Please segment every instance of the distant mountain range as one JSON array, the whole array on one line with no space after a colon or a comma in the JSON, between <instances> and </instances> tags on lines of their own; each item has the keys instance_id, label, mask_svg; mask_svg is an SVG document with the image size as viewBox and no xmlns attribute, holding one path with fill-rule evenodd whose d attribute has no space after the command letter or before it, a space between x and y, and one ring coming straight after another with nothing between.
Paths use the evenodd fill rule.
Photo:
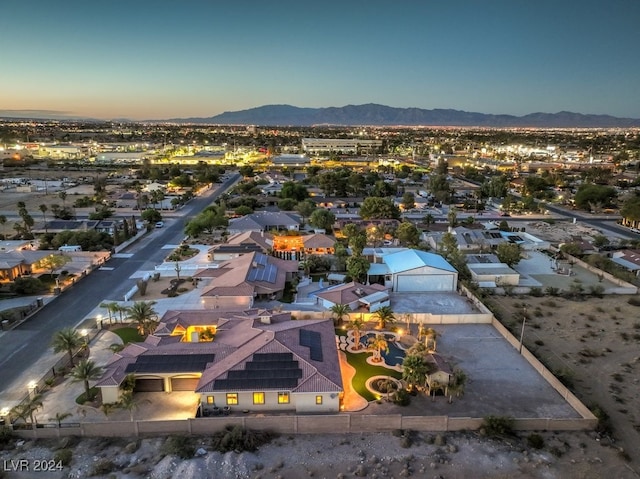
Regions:
<instances>
[{"instance_id":1,"label":"distant mountain range","mask_svg":"<svg viewBox=\"0 0 640 479\"><path fill-rule=\"evenodd\" d=\"M472 127L526 127L557 128L640 127L640 119L621 118L605 115L582 114L563 111L558 113L534 113L522 116L487 114L448 109L397 108L376 104L365 104L322 108L302 108L289 105L267 105L245 110L229 112L206 118L189 118L171 119L166 121L179 122L242 125L280 126L308 126L321 125L354 126L362 125L375 126L449 126Z\"/></svg>"}]
</instances>

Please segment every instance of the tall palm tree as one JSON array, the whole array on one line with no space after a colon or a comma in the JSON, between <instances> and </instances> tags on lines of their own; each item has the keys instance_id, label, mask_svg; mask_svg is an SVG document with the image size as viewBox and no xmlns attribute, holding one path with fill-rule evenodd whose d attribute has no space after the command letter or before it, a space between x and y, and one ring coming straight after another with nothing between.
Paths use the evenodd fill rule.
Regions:
<instances>
[{"instance_id":1,"label":"tall palm tree","mask_svg":"<svg viewBox=\"0 0 640 479\"><path fill-rule=\"evenodd\" d=\"M465 372L460 369L456 368L453 372L453 376L448 386L449 402L450 403L452 402L454 393L458 397L464 394L464 389L468 378Z\"/></svg>"},{"instance_id":2,"label":"tall palm tree","mask_svg":"<svg viewBox=\"0 0 640 479\"><path fill-rule=\"evenodd\" d=\"M403 369L402 373L402 377L412 389L418 385L424 385L427 375L429 372L429 367L426 362L424 356L419 354L413 355L406 355L402 364Z\"/></svg>"},{"instance_id":3,"label":"tall palm tree","mask_svg":"<svg viewBox=\"0 0 640 479\"><path fill-rule=\"evenodd\" d=\"M128 319L138 324L138 329L141 335L147 335L152 333L157 323L157 314L153 308L155 302L151 301L147 302L143 301L139 301L134 303L128 310Z\"/></svg>"},{"instance_id":4,"label":"tall palm tree","mask_svg":"<svg viewBox=\"0 0 640 479\"><path fill-rule=\"evenodd\" d=\"M48 211L48 207L46 204L42 204L38 206L43 215L43 219L45 231L45 233L47 233L47 229L46 212Z\"/></svg>"},{"instance_id":5,"label":"tall palm tree","mask_svg":"<svg viewBox=\"0 0 640 479\"><path fill-rule=\"evenodd\" d=\"M381 362L382 360L381 353L383 352L388 353L389 351L388 343L384 335L380 333L376 333L375 336L368 339L367 349L374 352L373 362Z\"/></svg>"},{"instance_id":6,"label":"tall palm tree","mask_svg":"<svg viewBox=\"0 0 640 479\"><path fill-rule=\"evenodd\" d=\"M37 419L35 416L35 412L43 406L43 396L40 394L33 394L35 395L30 395L27 399L18 405L11 409L11 414L13 414L27 422L27 418L29 418L32 425L37 423Z\"/></svg>"},{"instance_id":7,"label":"tall palm tree","mask_svg":"<svg viewBox=\"0 0 640 479\"><path fill-rule=\"evenodd\" d=\"M334 304L330 309L331 313L334 318L334 325L338 326L338 325L342 324L343 320L345 316L349 317L349 315L352 311L349 305L343 304Z\"/></svg>"},{"instance_id":8,"label":"tall palm tree","mask_svg":"<svg viewBox=\"0 0 640 479\"><path fill-rule=\"evenodd\" d=\"M130 415L130 419L133 423L134 417L134 413L140 406L141 402L136 399L132 391L127 391L122 394L119 406L123 409L128 410ZM145 400L147 402L151 401Z\"/></svg>"},{"instance_id":9,"label":"tall palm tree","mask_svg":"<svg viewBox=\"0 0 640 479\"><path fill-rule=\"evenodd\" d=\"M361 337L361 332L364 328L364 322L362 318L358 318L351 321L347 324L346 328L353 331L354 341L354 349L356 350L361 349L362 345L360 341Z\"/></svg>"},{"instance_id":10,"label":"tall palm tree","mask_svg":"<svg viewBox=\"0 0 640 479\"><path fill-rule=\"evenodd\" d=\"M57 412L55 416L55 417L47 419L51 422L56 422L59 429L61 426L61 424L63 420L67 418L72 416L72 414L68 412L60 413L62 412Z\"/></svg>"},{"instance_id":11,"label":"tall palm tree","mask_svg":"<svg viewBox=\"0 0 640 479\"><path fill-rule=\"evenodd\" d=\"M393 323L396 319L393 310L388 306L383 306L375 312L374 317L378 321L378 325L379 329L384 329L388 323Z\"/></svg>"},{"instance_id":12,"label":"tall palm tree","mask_svg":"<svg viewBox=\"0 0 640 479\"><path fill-rule=\"evenodd\" d=\"M73 356L74 352L84 344L84 341L79 332L73 328L65 328L55 333L52 342L54 352L67 352L69 356L69 360L72 368L74 365Z\"/></svg>"},{"instance_id":13,"label":"tall palm tree","mask_svg":"<svg viewBox=\"0 0 640 479\"><path fill-rule=\"evenodd\" d=\"M441 335L437 331L430 327L423 330L423 334L425 338L425 345L428 352L436 352L437 341L435 340Z\"/></svg>"},{"instance_id":14,"label":"tall palm tree","mask_svg":"<svg viewBox=\"0 0 640 479\"><path fill-rule=\"evenodd\" d=\"M103 302L98 305L102 308L103 308L107 309L109 322L110 326L112 323L112 314L114 311L112 304L113 305L117 303L109 302Z\"/></svg>"},{"instance_id":15,"label":"tall palm tree","mask_svg":"<svg viewBox=\"0 0 640 479\"><path fill-rule=\"evenodd\" d=\"M82 359L71 372L70 375L72 382L82 382L85 390L85 397L87 400L91 400L91 392L89 384L89 381L93 381L99 379L102 374L102 368L98 366L91 360Z\"/></svg>"},{"instance_id":16,"label":"tall palm tree","mask_svg":"<svg viewBox=\"0 0 640 479\"><path fill-rule=\"evenodd\" d=\"M58 193L58 197L62 200L63 204L63 208L67 207L66 206L66 202L67 194L65 191L61 191Z\"/></svg>"}]
</instances>

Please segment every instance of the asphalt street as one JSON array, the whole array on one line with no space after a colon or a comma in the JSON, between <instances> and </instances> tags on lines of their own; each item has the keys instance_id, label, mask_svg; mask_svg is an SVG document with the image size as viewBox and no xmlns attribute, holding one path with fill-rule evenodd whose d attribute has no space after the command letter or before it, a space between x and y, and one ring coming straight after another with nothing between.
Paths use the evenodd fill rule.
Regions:
<instances>
[{"instance_id":1,"label":"asphalt street","mask_svg":"<svg viewBox=\"0 0 640 479\"><path fill-rule=\"evenodd\" d=\"M23 391L13 391L7 390L22 373L49 351L52 336L58 331L66 327L75 327L104 300L123 300L124 294L131 289L136 280L130 277L139 269L144 268L152 270L154 265L161 263L168 252L162 249L166 244L179 244L184 237L184 222L191 216L201 211L229 188L240 178L236 174L220 186L191 201L183 209L184 215L165 222L166 227L155 229L123 252L133 255L129 258L113 258L104 265L105 269L95 271L63 293L26 321L13 330L6 332L0 336L0 398L13 397L16 393L23 395Z\"/></svg>"}]
</instances>

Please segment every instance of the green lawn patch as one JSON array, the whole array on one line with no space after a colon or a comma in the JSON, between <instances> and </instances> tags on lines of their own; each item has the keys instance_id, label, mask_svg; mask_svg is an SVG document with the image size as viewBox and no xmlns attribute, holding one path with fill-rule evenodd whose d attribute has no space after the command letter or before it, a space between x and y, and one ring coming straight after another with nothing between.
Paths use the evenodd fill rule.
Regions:
<instances>
[{"instance_id":1,"label":"green lawn patch","mask_svg":"<svg viewBox=\"0 0 640 479\"><path fill-rule=\"evenodd\" d=\"M366 388L366 383L369 378L380 375L390 376L400 380L403 375L399 372L379 366L373 366L367 363L365 359L373 353L352 353L345 351L346 357L348 362L356 371L352 381L352 385L355 391L368 401L372 401L378 398Z\"/></svg>"},{"instance_id":2,"label":"green lawn patch","mask_svg":"<svg viewBox=\"0 0 640 479\"><path fill-rule=\"evenodd\" d=\"M135 342L142 342L144 339L138 332L137 328L131 327L123 327L121 328L113 329L112 332L118 335L122 340L124 344Z\"/></svg>"},{"instance_id":3,"label":"green lawn patch","mask_svg":"<svg viewBox=\"0 0 640 479\"><path fill-rule=\"evenodd\" d=\"M86 402L90 402L94 400L98 394L99 390L97 387L94 387L90 388L90 398L86 398L85 391L76 398L76 403L80 405L84 405Z\"/></svg>"}]
</instances>

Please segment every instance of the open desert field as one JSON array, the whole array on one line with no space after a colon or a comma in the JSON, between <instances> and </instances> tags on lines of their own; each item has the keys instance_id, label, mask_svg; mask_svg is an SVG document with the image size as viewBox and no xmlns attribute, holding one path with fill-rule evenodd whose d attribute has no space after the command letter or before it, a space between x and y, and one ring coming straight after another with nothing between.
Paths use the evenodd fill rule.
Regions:
<instances>
[{"instance_id":1,"label":"open desert field","mask_svg":"<svg viewBox=\"0 0 640 479\"><path fill-rule=\"evenodd\" d=\"M629 300L640 305L640 296L635 296L610 296L602 298L583 298L572 300L556 297L491 297L489 301L502 322L519 338L522 328L522 319L526 309L524 343L541 361L570 387L578 397L598 415L598 410L608 415L612 444L625 450L636 469L640 466L640 458L637 453L640 449L640 306L630 305Z\"/></svg>"}]
</instances>

